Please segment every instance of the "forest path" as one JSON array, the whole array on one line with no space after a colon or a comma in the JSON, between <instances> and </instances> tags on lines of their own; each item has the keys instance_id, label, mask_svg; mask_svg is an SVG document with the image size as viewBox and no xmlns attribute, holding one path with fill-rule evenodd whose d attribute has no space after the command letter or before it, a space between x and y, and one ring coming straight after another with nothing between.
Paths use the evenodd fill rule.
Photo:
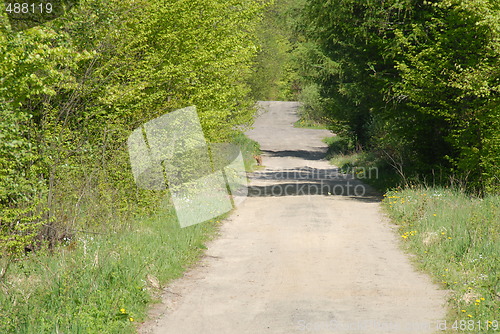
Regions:
<instances>
[{"instance_id":1,"label":"forest path","mask_svg":"<svg viewBox=\"0 0 500 334\"><path fill-rule=\"evenodd\" d=\"M322 159L327 147L320 139L330 135L329 131L293 128L293 124L297 119L297 102L261 102L267 111L256 120L255 128L247 133L251 138L260 142L265 167L251 175L250 195L222 225L219 237L208 245L207 255L199 265L167 288L161 304L155 308L155 319L141 326L140 333L176 334L349 333L421 333L435 333L436 321L445 317L445 293L432 284L427 276L414 270L407 256L398 247L398 237L380 211L380 200L373 191L351 178L335 174L338 170Z\"/></svg>"}]
</instances>

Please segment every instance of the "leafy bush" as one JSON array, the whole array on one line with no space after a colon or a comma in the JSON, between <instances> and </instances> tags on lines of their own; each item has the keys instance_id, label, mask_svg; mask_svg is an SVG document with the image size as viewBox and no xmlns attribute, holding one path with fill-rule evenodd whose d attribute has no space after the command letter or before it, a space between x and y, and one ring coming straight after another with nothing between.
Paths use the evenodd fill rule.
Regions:
<instances>
[{"instance_id":1,"label":"leafy bush","mask_svg":"<svg viewBox=\"0 0 500 334\"><path fill-rule=\"evenodd\" d=\"M83 0L66 15L43 25L19 32L12 32L4 13L0 14L0 208L0 237L4 244L16 235L19 250L33 241L29 236L39 231L46 240L55 243L82 230L102 232L142 214L154 212L165 193L140 190L135 186L130 169L126 141L132 130L155 117L188 105L196 105L205 136L212 142L230 141L241 128L249 125L255 112L247 83L257 50L256 28L268 2L248 0L210 1L190 0L166 4L147 1ZM34 224L29 230L20 226L17 221Z\"/></svg>"},{"instance_id":2,"label":"leafy bush","mask_svg":"<svg viewBox=\"0 0 500 334\"><path fill-rule=\"evenodd\" d=\"M495 1L481 0L450 0L417 2L404 0L392 0L381 3L350 0L336 0L332 1L308 0L305 6L308 41L301 45L306 49L303 53L315 69L303 74L305 80L318 86L319 97L316 101L317 109L329 116L331 125L339 135L351 137L358 149L369 149L407 174L421 174L428 175L437 170L464 180L469 191L481 194L498 192L500 185L498 176L500 163L500 90L498 85L500 61L499 53L500 9Z\"/></svg>"}]
</instances>

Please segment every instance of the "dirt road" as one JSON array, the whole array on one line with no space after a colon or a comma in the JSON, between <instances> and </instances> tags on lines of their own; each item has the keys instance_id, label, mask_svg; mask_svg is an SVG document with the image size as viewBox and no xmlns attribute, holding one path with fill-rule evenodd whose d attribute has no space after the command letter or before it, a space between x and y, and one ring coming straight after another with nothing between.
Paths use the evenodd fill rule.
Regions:
<instances>
[{"instance_id":1,"label":"dirt road","mask_svg":"<svg viewBox=\"0 0 500 334\"><path fill-rule=\"evenodd\" d=\"M292 128L292 124L297 120L296 112L297 104L292 102L266 102L262 104L270 111L260 116L248 135L261 143L265 168L254 173L251 178L250 196L223 225L220 237L208 246L207 256L200 265L172 284L164 294L164 303L155 309L156 318L141 328L140 333L179 334L344 333L419 333L435 333L436 320L444 318L445 293L432 284L427 276L414 271L407 257L398 248L398 237L380 212L379 200L375 194L350 178L336 174L337 170L321 159L326 149L321 139L329 135L328 131Z\"/></svg>"}]
</instances>

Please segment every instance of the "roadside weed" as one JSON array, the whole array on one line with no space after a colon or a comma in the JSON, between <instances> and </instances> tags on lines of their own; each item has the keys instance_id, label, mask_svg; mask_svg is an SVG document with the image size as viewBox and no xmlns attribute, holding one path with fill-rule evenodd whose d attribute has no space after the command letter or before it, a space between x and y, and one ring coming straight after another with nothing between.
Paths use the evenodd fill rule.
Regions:
<instances>
[{"instance_id":1,"label":"roadside weed","mask_svg":"<svg viewBox=\"0 0 500 334\"><path fill-rule=\"evenodd\" d=\"M451 292L449 303L450 311L448 320L475 320L483 324L481 331L477 326L473 332L494 333L494 328L485 329L484 322L500 320L500 196L489 196L482 199L468 196L458 191L442 188L416 188L388 192L383 202L384 207L395 223L399 225L401 238L405 249L417 255L416 262L418 267L429 273L435 281Z\"/></svg>"},{"instance_id":2,"label":"roadside weed","mask_svg":"<svg viewBox=\"0 0 500 334\"><path fill-rule=\"evenodd\" d=\"M63 247L54 254L44 253L33 254L26 258L11 265L7 276L0 286L3 291L0 295L0 333L135 333L135 324L145 319L148 305L158 299L162 288L166 282L180 276L184 270L198 259L205 247L204 243L215 233L217 222L213 221L184 228L179 227L173 210L171 208L159 215L139 220L119 232L96 236L82 235L76 240L77 246L73 249Z\"/></svg>"}]
</instances>

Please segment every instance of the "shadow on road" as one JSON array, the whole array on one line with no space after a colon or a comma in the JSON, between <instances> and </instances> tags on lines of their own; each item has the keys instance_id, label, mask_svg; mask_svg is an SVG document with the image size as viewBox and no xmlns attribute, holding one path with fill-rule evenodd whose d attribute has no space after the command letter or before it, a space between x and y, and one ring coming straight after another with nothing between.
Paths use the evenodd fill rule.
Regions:
<instances>
[{"instance_id":1,"label":"shadow on road","mask_svg":"<svg viewBox=\"0 0 500 334\"><path fill-rule=\"evenodd\" d=\"M378 202L382 199L381 195L369 186L354 178L352 175L340 173L338 168L322 169L307 167L289 169L257 171L249 176L252 181L252 185L248 187L248 197L255 197L303 196L310 195L339 196L345 196L350 197L367 202Z\"/></svg>"},{"instance_id":2,"label":"shadow on road","mask_svg":"<svg viewBox=\"0 0 500 334\"><path fill-rule=\"evenodd\" d=\"M325 158L326 153L326 149L318 146L317 150L312 151L306 150L282 150L278 151L266 150L262 150L262 153L267 157L288 157L301 158L307 160L320 160Z\"/></svg>"}]
</instances>

